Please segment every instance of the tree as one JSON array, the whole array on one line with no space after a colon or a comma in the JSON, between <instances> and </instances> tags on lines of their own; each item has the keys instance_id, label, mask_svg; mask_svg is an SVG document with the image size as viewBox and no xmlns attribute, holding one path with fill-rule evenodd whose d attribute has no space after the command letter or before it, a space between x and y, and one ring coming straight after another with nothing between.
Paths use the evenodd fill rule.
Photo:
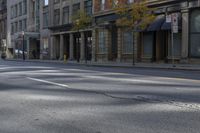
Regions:
<instances>
[{"instance_id":1,"label":"tree","mask_svg":"<svg viewBox=\"0 0 200 133\"><path fill-rule=\"evenodd\" d=\"M78 31L76 32L80 33L80 30L84 30L89 28L91 26L92 22L92 17L88 15L85 11L79 10L80 11L76 11L78 12L72 16L72 21L73 25L72 30L74 31ZM87 43L85 43L85 61L87 64L87 51L88 47ZM77 59L79 63L78 54L78 50L77 51ZM79 43L78 41L78 43L77 46ZM78 48L78 46L76 47ZM79 42L79 39L78 40Z\"/></svg>"},{"instance_id":2,"label":"tree","mask_svg":"<svg viewBox=\"0 0 200 133\"><path fill-rule=\"evenodd\" d=\"M78 12L72 16L73 27L72 30L80 32L78 31L83 30L89 28L91 26L92 20L91 16L90 16L84 11L78 10L80 11L76 11Z\"/></svg>"},{"instance_id":3,"label":"tree","mask_svg":"<svg viewBox=\"0 0 200 133\"><path fill-rule=\"evenodd\" d=\"M119 19L117 21L117 25L122 27L126 27L130 29L136 30L139 29L143 30L144 29L155 19L155 15L153 13L154 9L147 6L148 2L145 0L139 0L132 3L127 3L126 1L128 0L113 0L119 2L114 2L115 6L114 4L115 8L114 9L119 16Z\"/></svg>"},{"instance_id":4,"label":"tree","mask_svg":"<svg viewBox=\"0 0 200 133\"><path fill-rule=\"evenodd\" d=\"M138 31L140 30L144 30L155 18L154 14L153 13L154 9L147 6L148 2L145 0L139 0L132 3L128 3L127 0L111 0L115 7L114 8L114 9L116 13L119 17L116 22L117 26L125 28L128 30L132 30L134 34L134 37L137 37L138 35ZM134 43L133 46L133 65L135 64L134 49Z\"/></svg>"}]
</instances>

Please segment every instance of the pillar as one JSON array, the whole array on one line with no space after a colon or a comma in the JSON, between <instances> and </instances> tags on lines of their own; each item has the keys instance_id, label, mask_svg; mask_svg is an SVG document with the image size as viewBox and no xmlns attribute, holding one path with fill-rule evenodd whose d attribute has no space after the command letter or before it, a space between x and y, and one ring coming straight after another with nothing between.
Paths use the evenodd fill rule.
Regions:
<instances>
[{"instance_id":1,"label":"pillar","mask_svg":"<svg viewBox=\"0 0 200 133\"><path fill-rule=\"evenodd\" d=\"M60 36L60 60L63 60L64 56L64 35L62 33Z\"/></svg>"},{"instance_id":2,"label":"pillar","mask_svg":"<svg viewBox=\"0 0 200 133\"><path fill-rule=\"evenodd\" d=\"M31 53L31 49L30 49L30 38L29 37L26 38L26 36L24 40L24 47L25 47L25 44L27 46L27 57L25 58L30 59L30 53ZM24 48L24 49L26 49Z\"/></svg>"},{"instance_id":3,"label":"pillar","mask_svg":"<svg viewBox=\"0 0 200 133\"><path fill-rule=\"evenodd\" d=\"M118 33L117 47L118 47L117 50L117 62L121 62L122 60L122 29L120 28L118 28L117 33L118 31L117 35Z\"/></svg>"},{"instance_id":4,"label":"pillar","mask_svg":"<svg viewBox=\"0 0 200 133\"><path fill-rule=\"evenodd\" d=\"M81 38L80 51L80 60L83 61L85 60L85 39L84 32L81 32Z\"/></svg>"},{"instance_id":5,"label":"pillar","mask_svg":"<svg viewBox=\"0 0 200 133\"><path fill-rule=\"evenodd\" d=\"M93 29L92 32L92 62L95 62L96 60L96 42L97 44L96 37L96 29Z\"/></svg>"},{"instance_id":6,"label":"pillar","mask_svg":"<svg viewBox=\"0 0 200 133\"><path fill-rule=\"evenodd\" d=\"M70 51L70 55L69 59L72 60L74 60L74 46L73 48L74 44L74 40L72 32L70 35L70 47L69 45L70 49L69 47Z\"/></svg>"},{"instance_id":7,"label":"pillar","mask_svg":"<svg viewBox=\"0 0 200 133\"><path fill-rule=\"evenodd\" d=\"M111 56L111 52L112 54L111 50L112 52L111 39L111 34L109 30L108 29L104 29L105 41L105 59L102 60L106 62L107 62Z\"/></svg>"},{"instance_id":8,"label":"pillar","mask_svg":"<svg viewBox=\"0 0 200 133\"><path fill-rule=\"evenodd\" d=\"M188 57L189 43L188 45L189 41L189 13L188 9L183 10L181 11L182 13L182 40L181 55L181 62L183 63L187 63L188 61Z\"/></svg>"},{"instance_id":9,"label":"pillar","mask_svg":"<svg viewBox=\"0 0 200 133\"><path fill-rule=\"evenodd\" d=\"M56 57L55 51L56 53L55 48L55 43L54 45L55 41L55 37L53 36L51 36L51 41L50 45L51 43L50 48L50 57L51 59L55 59Z\"/></svg>"},{"instance_id":10,"label":"pillar","mask_svg":"<svg viewBox=\"0 0 200 133\"><path fill-rule=\"evenodd\" d=\"M139 40L140 42L139 37L140 37L138 32L133 32L133 44L134 42L133 49L134 49L133 52L134 50L133 57L134 55L133 59L134 61L132 62L137 63L138 59L138 50Z\"/></svg>"}]
</instances>

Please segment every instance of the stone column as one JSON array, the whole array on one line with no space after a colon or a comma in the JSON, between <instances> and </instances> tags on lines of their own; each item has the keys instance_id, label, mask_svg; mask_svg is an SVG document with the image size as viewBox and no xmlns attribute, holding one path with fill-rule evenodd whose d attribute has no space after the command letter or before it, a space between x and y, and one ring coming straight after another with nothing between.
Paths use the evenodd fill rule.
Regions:
<instances>
[{"instance_id":1,"label":"stone column","mask_svg":"<svg viewBox=\"0 0 200 133\"><path fill-rule=\"evenodd\" d=\"M30 41L29 37L26 38L25 36L24 43L26 44L23 44L27 46L27 57L25 58L30 59L30 55L31 51L30 46ZM25 46L24 45L24 47L25 47Z\"/></svg>"},{"instance_id":2,"label":"stone column","mask_svg":"<svg viewBox=\"0 0 200 133\"><path fill-rule=\"evenodd\" d=\"M133 39L134 46L133 44L134 53L133 54L134 58L132 59L134 59L134 63L137 63L138 59L138 50L139 40L140 42L139 38L139 36L140 38L139 33L135 32L133 32L133 37L134 41Z\"/></svg>"},{"instance_id":3,"label":"stone column","mask_svg":"<svg viewBox=\"0 0 200 133\"><path fill-rule=\"evenodd\" d=\"M83 61L85 60L85 41L84 32L81 32L81 38L80 51L80 60Z\"/></svg>"},{"instance_id":4,"label":"stone column","mask_svg":"<svg viewBox=\"0 0 200 133\"><path fill-rule=\"evenodd\" d=\"M117 62L121 62L122 60L122 29L120 28L118 28L118 34L117 32L118 36L117 45L118 49L117 47L118 50L117 51Z\"/></svg>"},{"instance_id":5,"label":"stone column","mask_svg":"<svg viewBox=\"0 0 200 133\"><path fill-rule=\"evenodd\" d=\"M44 60L42 59L44 58L42 52L43 54L43 47L45 47L41 44L44 44L43 39L44 38L40 37L40 60Z\"/></svg>"},{"instance_id":6,"label":"stone column","mask_svg":"<svg viewBox=\"0 0 200 133\"><path fill-rule=\"evenodd\" d=\"M60 36L60 60L63 60L64 56L64 35L62 33Z\"/></svg>"},{"instance_id":7,"label":"stone column","mask_svg":"<svg viewBox=\"0 0 200 133\"><path fill-rule=\"evenodd\" d=\"M72 60L74 60L74 40L72 32L70 35L70 55L69 59Z\"/></svg>"},{"instance_id":8,"label":"stone column","mask_svg":"<svg viewBox=\"0 0 200 133\"><path fill-rule=\"evenodd\" d=\"M92 62L95 62L96 60L96 42L97 44L96 39L96 29L93 29L92 32Z\"/></svg>"},{"instance_id":9,"label":"stone column","mask_svg":"<svg viewBox=\"0 0 200 133\"><path fill-rule=\"evenodd\" d=\"M102 60L106 62L108 61L111 54L111 39L110 41L111 37L111 34L108 29L104 29L105 41L105 48L106 46L105 50L106 48L105 55L105 59Z\"/></svg>"},{"instance_id":10,"label":"stone column","mask_svg":"<svg viewBox=\"0 0 200 133\"><path fill-rule=\"evenodd\" d=\"M51 59L55 59L56 58L55 55L56 57L55 51L56 53L55 48L55 43L54 45L55 41L55 37L53 36L51 36L50 50L50 57Z\"/></svg>"},{"instance_id":11,"label":"stone column","mask_svg":"<svg viewBox=\"0 0 200 133\"><path fill-rule=\"evenodd\" d=\"M182 39L181 54L181 62L184 63L188 63L188 57L189 43L188 45L189 41L189 13L188 9L183 10L181 11L182 13Z\"/></svg>"}]
</instances>

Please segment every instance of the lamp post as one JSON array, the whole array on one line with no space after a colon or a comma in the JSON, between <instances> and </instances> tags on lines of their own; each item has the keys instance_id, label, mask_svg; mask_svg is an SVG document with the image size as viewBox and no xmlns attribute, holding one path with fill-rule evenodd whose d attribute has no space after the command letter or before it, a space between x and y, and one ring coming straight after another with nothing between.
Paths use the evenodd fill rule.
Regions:
<instances>
[{"instance_id":1,"label":"lamp post","mask_svg":"<svg viewBox=\"0 0 200 133\"><path fill-rule=\"evenodd\" d=\"M24 41L24 37L25 33L26 32L22 31L22 43L23 55L23 60L25 60L25 52Z\"/></svg>"},{"instance_id":2,"label":"lamp post","mask_svg":"<svg viewBox=\"0 0 200 133\"><path fill-rule=\"evenodd\" d=\"M79 29L80 24L80 20L78 18L76 21L76 25L78 26L78 30L77 39L78 42L76 42L77 49L76 50L77 60L78 64L80 60L79 59L79 48L80 44L78 43L80 43L79 38L80 40L79 36L79 32L80 28Z\"/></svg>"}]
</instances>

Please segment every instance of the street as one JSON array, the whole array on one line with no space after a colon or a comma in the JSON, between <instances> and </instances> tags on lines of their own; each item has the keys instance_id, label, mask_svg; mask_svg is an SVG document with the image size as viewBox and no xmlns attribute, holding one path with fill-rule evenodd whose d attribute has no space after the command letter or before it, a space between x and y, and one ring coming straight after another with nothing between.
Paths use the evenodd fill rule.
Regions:
<instances>
[{"instance_id":1,"label":"street","mask_svg":"<svg viewBox=\"0 0 200 133\"><path fill-rule=\"evenodd\" d=\"M200 72L196 71L171 70L163 69L137 68L90 67L81 65L46 63L30 62L4 61L0 60L0 133L200 133Z\"/></svg>"}]
</instances>

